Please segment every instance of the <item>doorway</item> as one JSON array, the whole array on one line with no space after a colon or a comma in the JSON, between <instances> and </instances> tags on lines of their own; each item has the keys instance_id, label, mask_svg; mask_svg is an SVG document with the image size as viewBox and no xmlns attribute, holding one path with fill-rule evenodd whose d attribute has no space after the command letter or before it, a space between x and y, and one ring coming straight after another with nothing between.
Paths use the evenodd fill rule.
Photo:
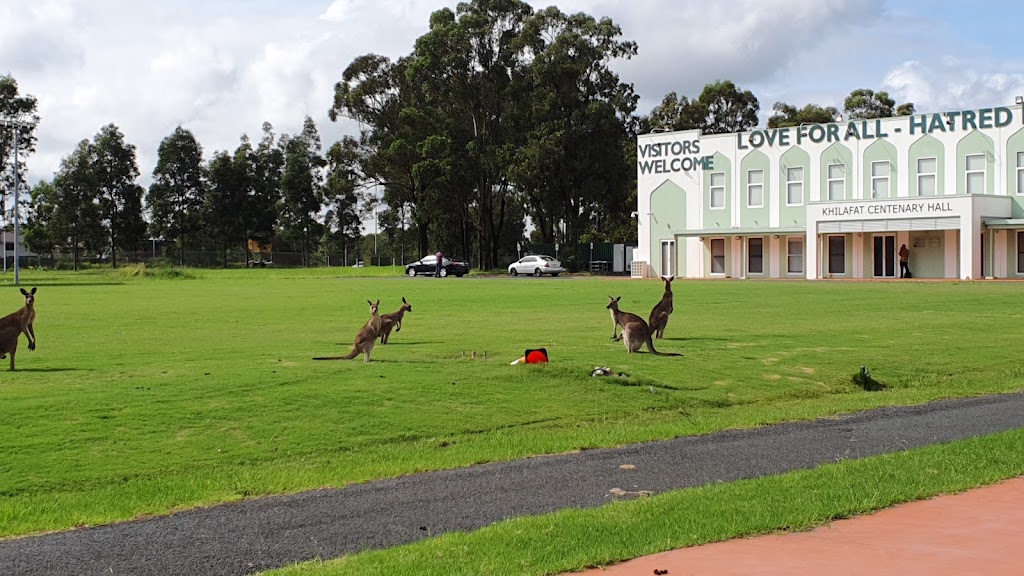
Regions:
<instances>
[{"instance_id":1,"label":"doorway","mask_svg":"<svg viewBox=\"0 0 1024 576\"><path fill-rule=\"evenodd\" d=\"M661 276L672 276L676 275L675 264L675 255L676 253L674 240L661 240Z\"/></svg>"},{"instance_id":2,"label":"doorway","mask_svg":"<svg viewBox=\"0 0 1024 576\"><path fill-rule=\"evenodd\" d=\"M896 262L895 235L886 234L873 236L873 273L875 278L895 278L896 274Z\"/></svg>"}]
</instances>

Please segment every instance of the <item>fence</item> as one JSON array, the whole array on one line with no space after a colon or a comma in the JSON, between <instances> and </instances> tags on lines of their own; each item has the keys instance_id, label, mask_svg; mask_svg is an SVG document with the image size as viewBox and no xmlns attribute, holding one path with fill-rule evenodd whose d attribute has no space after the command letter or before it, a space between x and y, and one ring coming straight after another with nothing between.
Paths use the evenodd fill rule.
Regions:
<instances>
[{"instance_id":1,"label":"fence","mask_svg":"<svg viewBox=\"0 0 1024 576\"><path fill-rule=\"evenodd\" d=\"M524 246L522 255L533 254L543 254L552 256L560 260L566 269L576 272L585 271L597 274L626 274L630 272L630 266L632 259L633 247L622 244L602 243L595 242L581 244L568 248L563 245L545 244L532 244Z\"/></svg>"},{"instance_id":2,"label":"fence","mask_svg":"<svg viewBox=\"0 0 1024 576\"><path fill-rule=\"evenodd\" d=\"M337 267L354 266L358 264L387 266L404 264L395 259L387 258L358 258L355 254L338 253L334 254L289 252L275 252L261 256L254 253L249 261L242 251L229 251L226 258L224 253L219 251L191 251L185 250L183 261L185 266L201 268L238 268L250 266L295 267ZM177 265L181 260L177 251L170 249L166 250L119 252L117 256L117 265L142 263L153 264L157 263ZM53 256L47 255L19 256L19 266L61 269L71 269L74 265L74 256L69 253L58 253ZM108 256L80 256L78 260L80 265L93 266L110 266L111 262ZM13 258L8 258L8 265L13 267Z\"/></svg>"}]
</instances>

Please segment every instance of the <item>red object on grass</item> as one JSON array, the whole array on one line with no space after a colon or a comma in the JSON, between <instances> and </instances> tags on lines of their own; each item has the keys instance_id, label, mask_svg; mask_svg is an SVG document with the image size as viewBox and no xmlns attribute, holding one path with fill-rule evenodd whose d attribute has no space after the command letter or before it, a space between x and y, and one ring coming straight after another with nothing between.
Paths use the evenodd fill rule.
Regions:
<instances>
[{"instance_id":1,"label":"red object on grass","mask_svg":"<svg viewBox=\"0 0 1024 576\"><path fill-rule=\"evenodd\" d=\"M527 350L525 354L526 364L548 363L548 357L546 349L542 348L543 349Z\"/></svg>"}]
</instances>

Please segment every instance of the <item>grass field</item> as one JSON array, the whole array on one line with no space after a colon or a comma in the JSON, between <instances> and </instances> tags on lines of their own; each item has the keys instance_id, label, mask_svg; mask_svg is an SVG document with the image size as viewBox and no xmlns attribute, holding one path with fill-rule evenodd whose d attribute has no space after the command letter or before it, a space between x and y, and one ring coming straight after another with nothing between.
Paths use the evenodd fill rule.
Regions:
<instances>
[{"instance_id":1,"label":"grass field","mask_svg":"<svg viewBox=\"0 0 1024 576\"><path fill-rule=\"evenodd\" d=\"M16 373L0 373L0 537L98 524L265 494L287 492L483 462L808 418L884 405L1024 389L1016 343L1021 319L1019 283L675 282L675 310L659 349L686 356L627 355L622 344L612 343L607 295L622 295L621 308L645 316L661 296L661 282L595 278L405 278L398 269L189 271L136 275L131 270L72 273L22 272L22 286L38 286L36 331L39 347L30 353L23 338ZM381 311L397 310L403 295L414 306L399 333L373 351L373 362L312 362L311 356L344 354L368 315L367 299L381 299ZM527 347L547 346L552 362L543 366L509 366ZM850 382L862 364L888 389L868 393ZM23 301L6 276L0 303L13 312ZM599 364L630 375L626 378L591 378L590 371ZM383 278L349 277L353 274L387 273Z\"/></svg>"}]
</instances>

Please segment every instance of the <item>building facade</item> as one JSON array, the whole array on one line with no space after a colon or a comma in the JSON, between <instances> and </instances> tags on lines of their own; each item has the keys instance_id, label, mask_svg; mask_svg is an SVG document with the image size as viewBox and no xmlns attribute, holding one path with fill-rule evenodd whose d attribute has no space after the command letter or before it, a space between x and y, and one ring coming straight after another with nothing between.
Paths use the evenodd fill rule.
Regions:
<instances>
[{"instance_id":1,"label":"building facade","mask_svg":"<svg viewBox=\"0 0 1024 576\"><path fill-rule=\"evenodd\" d=\"M705 136L698 131L653 133L638 137L638 247L631 273L636 277L664 275L693 278L898 278L899 250L904 243L910 250L909 266L915 278L1024 278L1024 113L1019 105L868 120L861 119Z\"/></svg>"}]
</instances>

